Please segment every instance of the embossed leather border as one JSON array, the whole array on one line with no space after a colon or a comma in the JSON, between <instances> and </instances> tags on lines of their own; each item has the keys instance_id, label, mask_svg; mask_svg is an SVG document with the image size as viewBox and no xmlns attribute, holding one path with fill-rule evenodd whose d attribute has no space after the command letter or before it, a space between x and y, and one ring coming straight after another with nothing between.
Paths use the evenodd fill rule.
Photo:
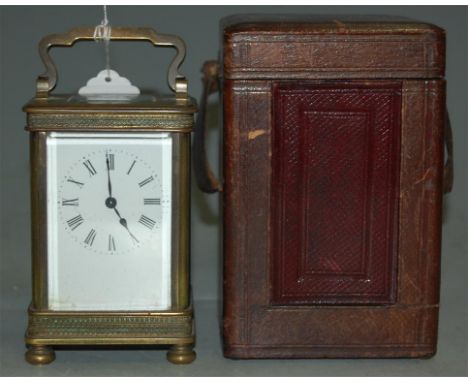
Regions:
<instances>
[{"instance_id":1,"label":"embossed leather border","mask_svg":"<svg viewBox=\"0 0 468 382\"><path fill-rule=\"evenodd\" d=\"M224 220L224 355L234 358L407 357L428 357L436 352L439 291L443 150L443 117L445 109L445 84L443 80L403 80L402 101L399 243L398 299L394 305L340 306L272 306L270 302L269 243L270 220L271 134L271 81L240 81L224 80L225 127L224 154Z\"/></svg>"},{"instance_id":2,"label":"embossed leather border","mask_svg":"<svg viewBox=\"0 0 468 382\"><path fill-rule=\"evenodd\" d=\"M276 304L387 304L395 302L398 234L398 191L401 90L401 81L359 82L334 81L321 84L304 82L298 83L278 82L273 85L273 113L275 117L272 132L272 247L270 252L272 267L272 302ZM324 268L326 272L313 271L313 267Z\"/></svg>"}]
</instances>

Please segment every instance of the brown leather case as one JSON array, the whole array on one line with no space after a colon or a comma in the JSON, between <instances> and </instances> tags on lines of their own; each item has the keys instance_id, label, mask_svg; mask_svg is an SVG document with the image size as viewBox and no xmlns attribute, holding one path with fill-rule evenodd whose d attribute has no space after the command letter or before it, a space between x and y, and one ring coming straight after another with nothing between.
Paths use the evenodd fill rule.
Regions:
<instances>
[{"instance_id":1,"label":"brown leather case","mask_svg":"<svg viewBox=\"0 0 468 382\"><path fill-rule=\"evenodd\" d=\"M233 358L384 357L428 357L436 352L438 318L443 180L445 93L444 71L445 53L445 31L432 25L404 20L387 19L362 20L298 18L259 18L255 16L237 16L223 21L222 87L224 120L224 180L223 184L224 244L224 355ZM216 184L210 191L222 188Z\"/></svg>"}]
</instances>

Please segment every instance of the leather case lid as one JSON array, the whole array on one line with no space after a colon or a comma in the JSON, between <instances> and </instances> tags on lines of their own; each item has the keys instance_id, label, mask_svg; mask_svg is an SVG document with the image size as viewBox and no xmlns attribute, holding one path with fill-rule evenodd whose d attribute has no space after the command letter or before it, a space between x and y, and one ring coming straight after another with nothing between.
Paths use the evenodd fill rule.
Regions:
<instances>
[{"instance_id":1,"label":"leather case lid","mask_svg":"<svg viewBox=\"0 0 468 382\"><path fill-rule=\"evenodd\" d=\"M440 27L401 18L379 17L306 16L258 15L237 15L223 20L221 24L224 40L224 77L228 79L327 78L436 78L444 76L445 62L445 33Z\"/></svg>"}]
</instances>

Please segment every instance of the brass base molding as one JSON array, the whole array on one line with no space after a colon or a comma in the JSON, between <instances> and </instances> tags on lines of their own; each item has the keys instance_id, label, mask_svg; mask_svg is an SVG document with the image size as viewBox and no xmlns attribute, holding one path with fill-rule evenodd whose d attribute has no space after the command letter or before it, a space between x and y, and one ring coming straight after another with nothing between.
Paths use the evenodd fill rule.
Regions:
<instances>
[{"instance_id":1,"label":"brass base molding","mask_svg":"<svg viewBox=\"0 0 468 382\"><path fill-rule=\"evenodd\" d=\"M70 315L66 316L62 315L30 315L27 338L41 339L54 338L54 339L81 338L87 338L108 337L112 338L121 337L129 338L156 337L170 337L189 336L191 333L191 317L183 315L157 316L134 316L130 315L122 316L100 316L91 314L86 316Z\"/></svg>"},{"instance_id":2,"label":"brass base molding","mask_svg":"<svg viewBox=\"0 0 468 382\"><path fill-rule=\"evenodd\" d=\"M32 364L47 364L56 359L52 345L172 345L167 355L167 359L172 363L183 364L192 362L195 358L195 353L192 349L195 341L193 311L191 307L186 310L177 312L76 312L38 311L30 308L28 326L25 337L25 342L29 348L25 356L27 361Z\"/></svg>"}]
</instances>

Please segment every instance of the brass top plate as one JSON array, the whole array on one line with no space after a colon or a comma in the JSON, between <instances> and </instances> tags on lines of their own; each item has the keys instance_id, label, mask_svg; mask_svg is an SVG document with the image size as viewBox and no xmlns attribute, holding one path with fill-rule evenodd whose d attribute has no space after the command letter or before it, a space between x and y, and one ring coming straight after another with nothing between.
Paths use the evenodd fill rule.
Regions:
<instances>
[{"instance_id":1,"label":"brass top plate","mask_svg":"<svg viewBox=\"0 0 468 382\"><path fill-rule=\"evenodd\" d=\"M190 97L183 99L178 99L173 96L159 96L149 93L143 93L138 96L125 100L89 100L85 97L67 94L61 95L54 95L48 98L34 98L23 107L23 110L28 113L87 113L91 112L120 113L130 114L137 113L168 113L191 114L197 111L196 101Z\"/></svg>"}]
</instances>

